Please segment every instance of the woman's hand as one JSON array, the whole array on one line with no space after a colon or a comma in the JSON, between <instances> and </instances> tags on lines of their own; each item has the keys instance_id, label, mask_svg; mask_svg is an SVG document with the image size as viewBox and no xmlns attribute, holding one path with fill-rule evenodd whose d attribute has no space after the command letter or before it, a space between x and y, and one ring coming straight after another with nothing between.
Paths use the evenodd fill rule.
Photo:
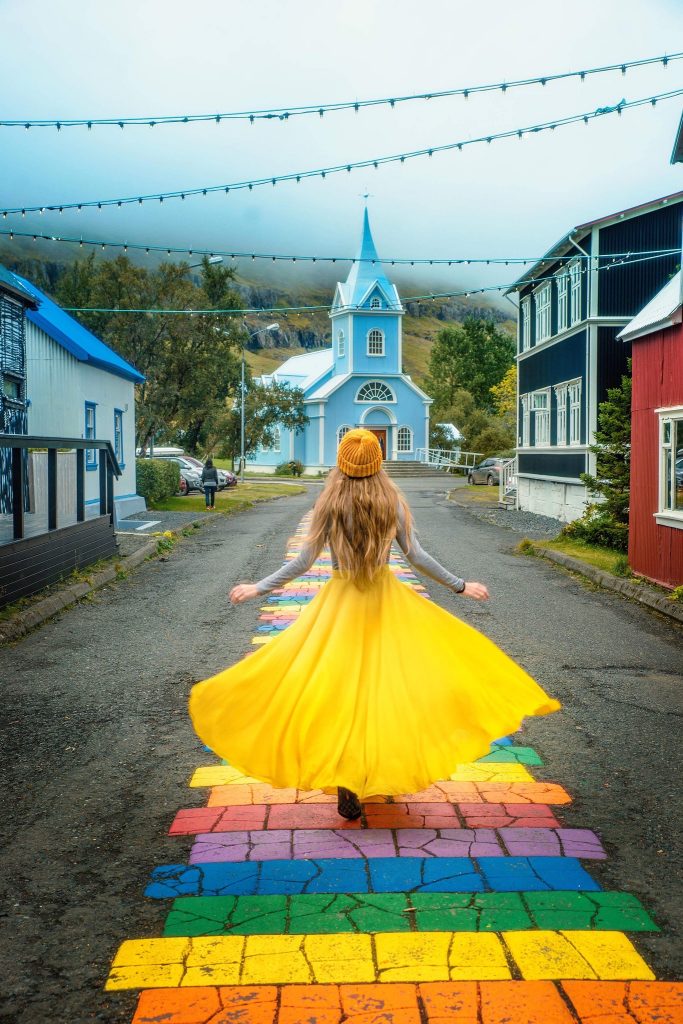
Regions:
<instances>
[{"instance_id":1,"label":"woman's hand","mask_svg":"<svg viewBox=\"0 0 683 1024\"><path fill-rule=\"evenodd\" d=\"M230 593L230 600L232 604L239 604L245 601L253 599L259 596L257 588L254 584L245 583L234 586Z\"/></svg>"},{"instance_id":2,"label":"woman's hand","mask_svg":"<svg viewBox=\"0 0 683 1024\"><path fill-rule=\"evenodd\" d=\"M471 581L465 583L465 589L461 592L463 596L472 598L476 600L488 600L490 596L486 586L478 582Z\"/></svg>"}]
</instances>

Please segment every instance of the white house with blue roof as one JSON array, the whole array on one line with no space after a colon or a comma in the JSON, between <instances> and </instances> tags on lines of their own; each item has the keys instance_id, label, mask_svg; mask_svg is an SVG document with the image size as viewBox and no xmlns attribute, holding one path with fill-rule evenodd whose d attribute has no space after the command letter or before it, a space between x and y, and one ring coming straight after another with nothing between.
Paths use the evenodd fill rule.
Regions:
<instances>
[{"instance_id":1,"label":"white house with blue roof","mask_svg":"<svg viewBox=\"0 0 683 1024\"><path fill-rule=\"evenodd\" d=\"M260 378L265 385L271 382L287 383L303 390L308 425L298 433L281 427L273 449L259 451L250 460L250 466L272 472L279 463L295 459L301 461L309 473L324 470L335 464L338 444L345 433L355 427L364 427L377 435L386 461L414 460L416 449L428 447L430 398L402 371L402 319L404 312L396 287L389 280L376 251L366 209L359 256L354 260L347 280L337 285L330 316L332 328L332 347L289 358L273 373Z\"/></svg>"},{"instance_id":2,"label":"white house with blue roof","mask_svg":"<svg viewBox=\"0 0 683 1024\"><path fill-rule=\"evenodd\" d=\"M116 520L145 509L145 501L136 491L135 442L135 385L145 378L130 364L65 311L33 284L16 274L9 274L14 282L35 301L37 307L26 309L25 333L26 355L25 403L28 434L110 440L123 474L115 482L114 506ZM99 456L96 449L86 451L86 510L92 509L94 514L99 508Z\"/></svg>"}]
</instances>

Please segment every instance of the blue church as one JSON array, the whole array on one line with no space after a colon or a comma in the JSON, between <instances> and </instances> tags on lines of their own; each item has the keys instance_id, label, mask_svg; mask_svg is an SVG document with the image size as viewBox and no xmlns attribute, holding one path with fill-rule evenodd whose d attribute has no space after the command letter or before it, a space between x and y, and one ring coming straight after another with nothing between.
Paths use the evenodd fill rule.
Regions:
<instances>
[{"instance_id":1,"label":"blue church","mask_svg":"<svg viewBox=\"0 0 683 1024\"><path fill-rule=\"evenodd\" d=\"M338 444L347 431L362 426L377 436L386 461L415 460L416 448L428 448L430 399L402 370L402 319L404 312L396 287L389 280L376 251L366 209L360 251L345 282L338 283L330 313L333 346L287 359L274 373L261 377L261 383L284 382L303 391L308 425L297 433L281 427L271 449L258 451L248 464L269 472L282 462L296 459L303 463L308 473L324 470L335 464Z\"/></svg>"}]
</instances>

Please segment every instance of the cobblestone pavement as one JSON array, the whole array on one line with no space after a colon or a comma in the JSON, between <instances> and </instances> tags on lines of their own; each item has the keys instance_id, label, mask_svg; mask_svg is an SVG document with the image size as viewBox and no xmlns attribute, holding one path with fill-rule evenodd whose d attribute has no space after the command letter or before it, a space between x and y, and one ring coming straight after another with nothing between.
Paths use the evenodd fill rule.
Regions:
<instances>
[{"instance_id":1,"label":"cobblestone pavement","mask_svg":"<svg viewBox=\"0 0 683 1024\"><path fill-rule=\"evenodd\" d=\"M335 1024L377 1021L418 1024L448 1020L503 1024L592 1021L653 1022L683 1017L683 984L659 983L630 936L660 930L641 902L630 892L603 890L583 863L608 857L599 837L590 829L561 827L555 814L572 799L561 785L536 781L530 768L543 763L537 752L514 737L502 737L479 762L458 766L449 778L401 799L377 797L366 803L361 820L349 823L337 815L334 797L319 791L276 790L217 760L197 767L188 785L209 791L205 807L179 810L169 830L172 835L193 837L187 864L164 864L153 869L146 896L164 902L167 912L161 937L125 940L116 952L106 989L141 990L133 1024L160 1021L195 1024L234 1019L250 1024ZM262 608L254 646L275 642L330 576L330 559L324 552L307 574L272 593ZM390 568L406 586L424 591L404 559L394 552ZM301 527L289 553L294 556L305 530Z\"/></svg>"},{"instance_id":2,"label":"cobblestone pavement","mask_svg":"<svg viewBox=\"0 0 683 1024\"><path fill-rule=\"evenodd\" d=\"M18 1023L113 1024L447 1024L677 1024L682 1020L681 989L683 902L681 880L681 629L614 595L593 590L541 561L514 556L515 536L448 501L442 481L403 481L425 547L459 574L488 583L493 600L479 605L428 583L430 597L492 638L564 703L562 711L494 744L487 756L417 794L366 803L359 823L343 822L331 796L272 789L219 762L194 738L185 711L189 687L285 629L330 571L325 563L262 604L229 608L226 593L235 581L261 577L278 565L286 539L319 490L212 520L179 544L166 562L154 562L0 652L4 705L0 750L4 798L1 891L10 923L0 941L4 980L0 1019ZM407 586L422 587L398 557L393 567Z\"/></svg>"}]
</instances>

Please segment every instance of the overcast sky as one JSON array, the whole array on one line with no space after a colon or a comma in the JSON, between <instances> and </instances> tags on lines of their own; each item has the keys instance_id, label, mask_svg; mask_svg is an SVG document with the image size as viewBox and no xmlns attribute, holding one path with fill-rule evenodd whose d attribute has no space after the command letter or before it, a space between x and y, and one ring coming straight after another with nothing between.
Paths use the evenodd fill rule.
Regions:
<instances>
[{"instance_id":1,"label":"overcast sky","mask_svg":"<svg viewBox=\"0 0 683 1024\"><path fill-rule=\"evenodd\" d=\"M682 0L573 0L572 4L532 0L337 0L0 0L3 55L0 64L0 110L3 118L52 118L182 114L324 102L453 88L588 67L683 50ZM683 173L668 162L683 103L678 99L518 141L510 140L344 176L148 206L13 219L13 226L134 241L313 254L353 254L358 244L364 190L369 190L372 222L380 256L439 257L541 254L573 225L683 188ZM46 129L0 129L0 202L3 206L94 199L223 183L373 157L497 132L683 87L683 63L640 70L463 99L453 98L271 123L229 123L148 128ZM516 275L510 268L442 273L442 285L507 283Z\"/></svg>"}]
</instances>

